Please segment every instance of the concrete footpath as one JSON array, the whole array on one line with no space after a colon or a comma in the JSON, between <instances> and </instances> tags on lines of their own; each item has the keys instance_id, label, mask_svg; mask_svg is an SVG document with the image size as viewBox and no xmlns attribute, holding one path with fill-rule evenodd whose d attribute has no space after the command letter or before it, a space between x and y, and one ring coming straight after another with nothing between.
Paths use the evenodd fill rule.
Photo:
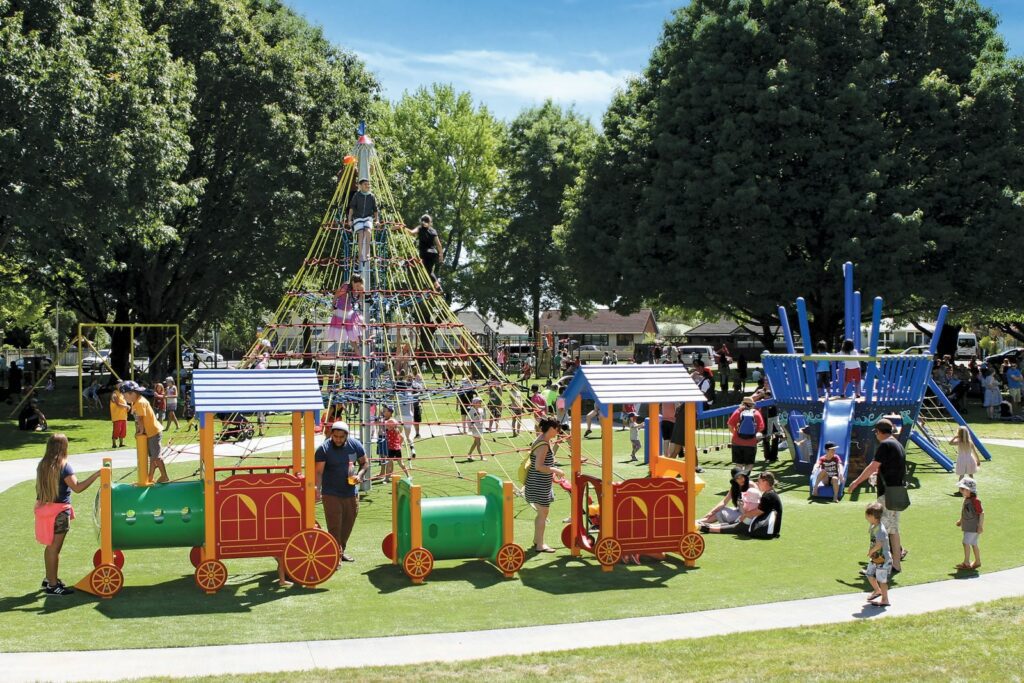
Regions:
<instances>
[{"instance_id":1,"label":"concrete footpath","mask_svg":"<svg viewBox=\"0 0 1024 683\"><path fill-rule=\"evenodd\" d=\"M185 677L351 668L381 665L383 651L388 665L412 664L436 661L458 661L589 647L647 643L771 629L839 623L926 613L980 602L1024 595L1024 567L959 579L893 589L889 594L893 605L887 609L864 605L864 594L851 594L672 615L494 630L355 639L180 648L0 654L0 678L7 682L115 680L148 676Z\"/></svg>"}]
</instances>

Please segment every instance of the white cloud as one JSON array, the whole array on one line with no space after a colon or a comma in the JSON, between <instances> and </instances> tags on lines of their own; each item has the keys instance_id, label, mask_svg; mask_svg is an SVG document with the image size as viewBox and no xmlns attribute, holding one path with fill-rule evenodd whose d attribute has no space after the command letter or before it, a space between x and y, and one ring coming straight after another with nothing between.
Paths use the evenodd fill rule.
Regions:
<instances>
[{"instance_id":1,"label":"white cloud","mask_svg":"<svg viewBox=\"0 0 1024 683\"><path fill-rule=\"evenodd\" d=\"M486 50L459 50L443 53L421 53L392 49L381 51L359 51L360 55L370 67L379 73L386 86L401 85L401 89L410 89L435 82L448 82L471 92L475 98L490 105L496 104L500 116L503 101L517 109L549 98L563 105L577 104L584 113L600 114L608 103L614 90L622 85L631 74L629 70L596 68L567 68L556 62L533 53Z\"/></svg>"}]
</instances>

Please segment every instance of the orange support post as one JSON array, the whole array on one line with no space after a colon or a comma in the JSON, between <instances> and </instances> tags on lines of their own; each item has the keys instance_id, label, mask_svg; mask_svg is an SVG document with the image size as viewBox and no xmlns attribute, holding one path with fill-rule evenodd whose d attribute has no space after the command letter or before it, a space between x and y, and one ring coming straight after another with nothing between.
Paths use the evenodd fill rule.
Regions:
<instances>
[{"instance_id":1,"label":"orange support post","mask_svg":"<svg viewBox=\"0 0 1024 683\"><path fill-rule=\"evenodd\" d=\"M606 404L604 413L600 415L602 450L602 483L600 521L600 534L602 539L612 537L614 528L613 477L613 415L614 409L612 404ZM602 571L612 571L613 566L602 564Z\"/></svg>"},{"instance_id":2,"label":"orange support post","mask_svg":"<svg viewBox=\"0 0 1024 683\"><path fill-rule=\"evenodd\" d=\"M149 478L148 445L147 437L144 434L136 436L137 474L136 484L143 487L152 485L153 483Z\"/></svg>"},{"instance_id":3,"label":"orange support post","mask_svg":"<svg viewBox=\"0 0 1024 683\"><path fill-rule=\"evenodd\" d=\"M307 411L303 413L305 462L306 472L303 529L312 529L315 525L315 478L315 466L315 421L313 412Z\"/></svg>"},{"instance_id":4,"label":"orange support post","mask_svg":"<svg viewBox=\"0 0 1024 683\"><path fill-rule=\"evenodd\" d=\"M503 484L502 537L502 544L506 545L514 542L514 514L513 510L514 494L514 488L512 482L506 481Z\"/></svg>"},{"instance_id":5,"label":"orange support post","mask_svg":"<svg viewBox=\"0 0 1024 683\"><path fill-rule=\"evenodd\" d=\"M422 535L421 489L420 485L413 485L410 489L410 516L411 548L417 548L422 547L423 540Z\"/></svg>"},{"instance_id":6,"label":"orange support post","mask_svg":"<svg viewBox=\"0 0 1024 683\"><path fill-rule=\"evenodd\" d=\"M203 471L204 493L204 511L205 539L201 554L202 561L213 560L217 559L216 546L216 525L215 492L216 477L214 469L214 416L210 413L204 413L201 417L200 438L200 451Z\"/></svg>"},{"instance_id":7,"label":"orange support post","mask_svg":"<svg viewBox=\"0 0 1024 683\"><path fill-rule=\"evenodd\" d=\"M582 521L579 514L580 506L580 488L577 484L577 476L581 470L582 458L581 454L582 442L581 430L582 424L582 401L580 396L576 396L572 404L572 424L570 437L571 453L571 502L572 506L570 519L571 529L571 540L570 551L572 556L579 557L580 549L577 543L577 539Z\"/></svg>"},{"instance_id":8,"label":"orange support post","mask_svg":"<svg viewBox=\"0 0 1024 683\"><path fill-rule=\"evenodd\" d=\"M684 408L685 444L685 462L684 477L686 484L686 508L684 518L684 528L689 532L695 533L697 529L695 516L696 484L696 459L697 455L696 432L696 403L687 403ZM696 560L684 560L686 567L692 567L696 565Z\"/></svg>"},{"instance_id":9,"label":"orange support post","mask_svg":"<svg viewBox=\"0 0 1024 683\"><path fill-rule=\"evenodd\" d=\"M292 459L293 475L298 476L302 470L303 455L302 446L302 423L300 411L293 411L291 417L291 437ZM308 471L310 477L316 470Z\"/></svg>"},{"instance_id":10,"label":"orange support post","mask_svg":"<svg viewBox=\"0 0 1024 683\"><path fill-rule=\"evenodd\" d=\"M655 471L655 466L661 455L661 442L662 438L660 426L661 416L661 403L651 403L648 408L649 430L649 450L650 454L649 459L652 475Z\"/></svg>"},{"instance_id":11,"label":"orange support post","mask_svg":"<svg viewBox=\"0 0 1024 683\"><path fill-rule=\"evenodd\" d=\"M101 471L100 480L101 484L100 491L100 507L99 511L100 519L100 547L102 564L113 564L112 527L112 460L104 457Z\"/></svg>"},{"instance_id":12,"label":"orange support post","mask_svg":"<svg viewBox=\"0 0 1024 683\"><path fill-rule=\"evenodd\" d=\"M392 529L391 538L394 545L392 552L391 561L393 565L398 565L398 552L397 548L398 540L398 488L401 477L396 474L392 474L391 478L392 490Z\"/></svg>"}]
</instances>

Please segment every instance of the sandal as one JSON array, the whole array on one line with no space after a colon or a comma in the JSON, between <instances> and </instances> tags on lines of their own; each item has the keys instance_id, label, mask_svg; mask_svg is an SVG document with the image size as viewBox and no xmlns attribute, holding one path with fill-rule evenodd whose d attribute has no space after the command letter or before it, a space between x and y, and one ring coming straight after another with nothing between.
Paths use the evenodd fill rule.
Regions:
<instances>
[{"instance_id":1,"label":"sandal","mask_svg":"<svg viewBox=\"0 0 1024 683\"><path fill-rule=\"evenodd\" d=\"M982 566L980 562L976 562L970 566L970 569L975 570L979 569Z\"/></svg>"},{"instance_id":2,"label":"sandal","mask_svg":"<svg viewBox=\"0 0 1024 683\"><path fill-rule=\"evenodd\" d=\"M549 546L545 546L541 548L534 546L533 549L535 552L542 553L552 553L556 552L555 549Z\"/></svg>"},{"instance_id":3,"label":"sandal","mask_svg":"<svg viewBox=\"0 0 1024 683\"><path fill-rule=\"evenodd\" d=\"M868 604L878 607L886 607L890 606L890 602L884 602L868 601Z\"/></svg>"},{"instance_id":4,"label":"sandal","mask_svg":"<svg viewBox=\"0 0 1024 683\"><path fill-rule=\"evenodd\" d=\"M965 563L961 563L956 565L955 564L955 569L962 570L970 570L974 568L973 565L972 565Z\"/></svg>"},{"instance_id":5,"label":"sandal","mask_svg":"<svg viewBox=\"0 0 1024 683\"><path fill-rule=\"evenodd\" d=\"M868 596L867 601L869 603L881 597L881 593L874 592Z\"/></svg>"}]
</instances>

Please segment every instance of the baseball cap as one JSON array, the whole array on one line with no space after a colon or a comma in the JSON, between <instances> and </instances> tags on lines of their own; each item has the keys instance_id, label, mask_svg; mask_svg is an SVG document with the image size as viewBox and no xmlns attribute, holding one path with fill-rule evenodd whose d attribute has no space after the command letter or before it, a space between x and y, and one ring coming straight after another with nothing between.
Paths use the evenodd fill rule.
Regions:
<instances>
[{"instance_id":1,"label":"baseball cap","mask_svg":"<svg viewBox=\"0 0 1024 683\"><path fill-rule=\"evenodd\" d=\"M891 421L883 418L876 423L873 430L887 434L892 434L894 430L894 427Z\"/></svg>"},{"instance_id":2,"label":"baseball cap","mask_svg":"<svg viewBox=\"0 0 1024 683\"><path fill-rule=\"evenodd\" d=\"M361 177L358 181L358 183L369 182L369 178L365 177Z\"/></svg>"},{"instance_id":3,"label":"baseball cap","mask_svg":"<svg viewBox=\"0 0 1024 683\"><path fill-rule=\"evenodd\" d=\"M348 434L350 431L348 424L344 421L335 421L331 426L330 431L340 430Z\"/></svg>"},{"instance_id":4,"label":"baseball cap","mask_svg":"<svg viewBox=\"0 0 1024 683\"><path fill-rule=\"evenodd\" d=\"M824 445L825 450L833 449L837 447L836 443L832 441L827 441Z\"/></svg>"},{"instance_id":5,"label":"baseball cap","mask_svg":"<svg viewBox=\"0 0 1024 683\"><path fill-rule=\"evenodd\" d=\"M133 381L129 380L121 383L119 389L122 393L131 392L138 392L142 389L138 384Z\"/></svg>"},{"instance_id":6,"label":"baseball cap","mask_svg":"<svg viewBox=\"0 0 1024 683\"><path fill-rule=\"evenodd\" d=\"M965 476L958 484L958 488L968 490L972 494L977 494L977 485L975 480L969 476Z\"/></svg>"}]
</instances>

